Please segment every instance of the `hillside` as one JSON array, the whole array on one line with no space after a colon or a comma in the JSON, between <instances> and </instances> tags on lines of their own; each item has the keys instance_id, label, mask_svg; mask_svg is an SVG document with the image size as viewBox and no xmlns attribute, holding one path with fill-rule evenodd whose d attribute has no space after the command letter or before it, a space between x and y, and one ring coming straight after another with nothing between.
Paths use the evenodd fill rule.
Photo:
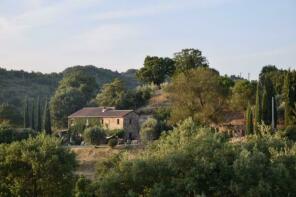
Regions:
<instances>
[{"instance_id":1,"label":"hillside","mask_svg":"<svg viewBox=\"0 0 296 197\"><path fill-rule=\"evenodd\" d=\"M92 66L73 66L75 67L70 67L59 73L44 74L39 72L32 72L8 70L0 68L0 103L7 103L15 106L21 113L24 100L26 96L30 99L39 97L43 98L52 96L54 92L58 85L59 81L63 79L64 76L73 72L80 71L88 74L95 77L98 85L100 87L105 83L109 82L116 78L123 80L128 88L132 88L136 87L137 83L135 76L135 70L130 70L126 72L122 73Z\"/></svg>"}]
</instances>

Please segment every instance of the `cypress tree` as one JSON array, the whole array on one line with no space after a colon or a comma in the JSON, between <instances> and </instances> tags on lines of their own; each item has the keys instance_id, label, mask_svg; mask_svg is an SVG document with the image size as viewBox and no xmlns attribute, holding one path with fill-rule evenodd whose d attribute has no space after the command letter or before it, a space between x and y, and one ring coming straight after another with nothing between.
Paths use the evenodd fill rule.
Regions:
<instances>
[{"instance_id":1,"label":"cypress tree","mask_svg":"<svg viewBox=\"0 0 296 197\"><path fill-rule=\"evenodd\" d=\"M267 93L265 89L264 89L263 93L262 102L262 121L266 124L268 124L268 102Z\"/></svg>"},{"instance_id":2,"label":"cypress tree","mask_svg":"<svg viewBox=\"0 0 296 197\"><path fill-rule=\"evenodd\" d=\"M285 77L283 91L284 95L285 111L284 115L285 119L285 125L286 127L290 125L291 123L291 110L292 112L291 105L292 102L291 99L290 80L290 72L288 72Z\"/></svg>"},{"instance_id":3,"label":"cypress tree","mask_svg":"<svg viewBox=\"0 0 296 197\"><path fill-rule=\"evenodd\" d=\"M277 117L278 119L277 114L277 104L276 97L274 97L274 104L273 108L274 112L274 125L275 123L274 127L277 128Z\"/></svg>"},{"instance_id":4,"label":"cypress tree","mask_svg":"<svg viewBox=\"0 0 296 197\"><path fill-rule=\"evenodd\" d=\"M51 135L52 132L51 127L51 123L50 110L49 103L46 98L46 101L44 109L44 123L43 128L44 126L45 133Z\"/></svg>"},{"instance_id":5,"label":"cypress tree","mask_svg":"<svg viewBox=\"0 0 296 197\"><path fill-rule=\"evenodd\" d=\"M24 111L24 128L29 128L30 126L29 111L29 106L28 99L26 96Z\"/></svg>"},{"instance_id":6,"label":"cypress tree","mask_svg":"<svg viewBox=\"0 0 296 197\"><path fill-rule=\"evenodd\" d=\"M42 117L41 112L40 99L38 96L37 101L37 110L36 125L36 129L37 131L41 131L42 127L42 124L41 115Z\"/></svg>"},{"instance_id":7,"label":"cypress tree","mask_svg":"<svg viewBox=\"0 0 296 197\"><path fill-rule=\"evenodd\" d=\"M253 115L252 110L250 104L247 109L245 117L246 117L246 134L248 135L253 134L254 129L253 124Z\"/></svg>"},{"instance_id":8,"label":"cypress tree","mask_svg":"<svg viewBox=\"0 0 296 197\"><path fill-rule=\"evenodd\" d=\"M258 80L256 95L255 113L255 129L257 132L258 126L261 123L262 119L262 110L261 95L260 83Z\"/></svg>"},{"instance_id":9,"label":"cypress tree","mask_svg":"<svg viewBox=\"0 0 296 197\"><path fill-rule=\"evenodd\" d=\"M33 99L32 103L31 112L31 127L34 131L36 129L35 124L35 104Z\"/></svg>"}]
</instances>

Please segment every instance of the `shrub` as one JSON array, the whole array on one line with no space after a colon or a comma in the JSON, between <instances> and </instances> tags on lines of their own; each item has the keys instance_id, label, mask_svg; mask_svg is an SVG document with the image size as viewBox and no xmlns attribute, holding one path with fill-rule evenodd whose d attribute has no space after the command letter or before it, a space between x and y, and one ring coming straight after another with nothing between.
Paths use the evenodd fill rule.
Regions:
<instances>
[{"instance_id":1,"label":"shrub","mask_svg":"<svg viewBox=\"0 0 296 197\"><path fill-rule=\"evenodd\" d=\"M87 144L97 145L101 144L105 142L105 139L106 135L104 130L100 127L93 127L91 128L87 128L84 132L83 134L84 140Z\"/></svg>"},{"instance_id":2,"label":"shrub","mask_svg":"<svg viewBox=\"0 0 296 197\"><path fill-rule=\"evenodd\" d=\"M75 186L75 197L90 197L94 196L92 194L91 181L87 179L83 176L80 176L77 180Z\"/></svg>"},{"instance_id":3,"label":"shrub","mask_svg":"<svg viewBox=\"0 0 296 197\"><path fill-rule=\"evenodd\" d=\"M146 141L151 141L157 138L157 129L158 123L157 125L157 120L153 118L150 118L148 119L143 123L141 127L140 134L141 140Z\"/></svg>"},{"instance_id":4,"label":"shrub","mask_svg":"<svg viewBox=\"0 0 296 197\"><path fill-rule=\"evenodd\" d=\"M9 124L5 123L1 123L3 124L0 124L0 143L10 143L14 141L20 141L26 139L28 139L31 135L31 137L35 137L37 133L31 129L22 129L16 130L18 129L12 128Z\"/></svg>"},{"instance_id":5,"label":"shrub","mask_svg":"<svg viewBox=\"0 0 296 197\"><path fill-rule=\"evenodd\" d=\"M9 144L1 144L0 147L0 181L0 196L71 196L74 183L74 172L76 164L75 158L75 154L69 150L61 146L59 140L44 134L41 134L36 137Z\"/></svg>"},{"instance_id":6,"label":"shrub","mask_svg":"<svg viewBox=\"0 0 296 197\"><path fill-rule=\"evenodd\" d=\"M133 196L289 196L296 192L296 171L295 167L296 163L296 146L284 139L267 131L264 135L249 135L244 141L236 142L230 142L228 138L220 134L209 128L203 128L199 126L190 119L187 119L170 132L161 136L159 140L156 141L149 146L141 153L131 158L127 155L124 155L120 158L113 158L98 166L98 177L95 188L95 192L97 196L119 196L123 193L127 193Z\"/></svg>"},{"instance_id":7,"label":"shrub","mask_svg":"<svg viewBox=\"0 0 296 197\"><path fill-rule=\"evenodd\" d=\"M291 140L296 141L296 125L292 125L294 126L289 126L285 129L284 134L287 138Z\"/></svg>"},{"instance_id":8,"label":"shrub","mask_svg":"<svg viewBox=\"0 0 296 197\"><path fill-rule=\"evenodd\" d=\"M114 148L117 144L118 143L117 139L113 138L108 141L108 145L112 148Z\"/></svg>"}]
</instances>

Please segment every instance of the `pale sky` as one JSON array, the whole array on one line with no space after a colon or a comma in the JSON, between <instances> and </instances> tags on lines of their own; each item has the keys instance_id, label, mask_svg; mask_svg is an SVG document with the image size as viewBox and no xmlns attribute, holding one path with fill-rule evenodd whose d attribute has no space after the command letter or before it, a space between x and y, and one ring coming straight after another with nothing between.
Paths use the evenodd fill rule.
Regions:
<instances>
[{"instance_id":1,"label":"pale sky","mask_svg":"<svg viewBox=\"0 0 296 197\"><path fill-rule=\"evenodd\" d=\"M59 72L67 67L75 65L93 65L119 71L124 71L130 68L140 68L146 55L166 56L173 57L173 53L179 51L183 48L199 48L210 62L211 67L219 70L221 74L241 74L246 77L247 73L251 73L251 78L256 78L263 65L274 64L281 68L296 68L296 0L290 0L153 0L0 0L0 66L9 69L22 69L28 71Z\"/></svg>"}]
</instances>

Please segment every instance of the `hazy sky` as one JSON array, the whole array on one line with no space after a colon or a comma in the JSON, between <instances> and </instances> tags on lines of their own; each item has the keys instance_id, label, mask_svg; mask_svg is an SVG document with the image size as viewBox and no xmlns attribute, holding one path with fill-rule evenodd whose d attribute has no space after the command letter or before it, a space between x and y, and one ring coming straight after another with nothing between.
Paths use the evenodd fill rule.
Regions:
<instances>
[{"instance_id":1,"label":"hazy sky","mask_svg":"<svg viewBox=\"0 0 296 197\"><path fill-rule=\"evenodd\" d=\"M124 71L130 68L140 68L146 55L152 55L172 57L174 52L179 51L183 48L199 48L208 59L211 65L222 73L233 74L242 73L244 77L250 71L252 79L256 77L262 66L268 64L275 64L283 68L296 68L296 0L290 0L154 0L0 0L0 66L10 69L21 69L29 71L58 72L69 66L90 64L115 70Z\"/></svg>"}]
</instances>

